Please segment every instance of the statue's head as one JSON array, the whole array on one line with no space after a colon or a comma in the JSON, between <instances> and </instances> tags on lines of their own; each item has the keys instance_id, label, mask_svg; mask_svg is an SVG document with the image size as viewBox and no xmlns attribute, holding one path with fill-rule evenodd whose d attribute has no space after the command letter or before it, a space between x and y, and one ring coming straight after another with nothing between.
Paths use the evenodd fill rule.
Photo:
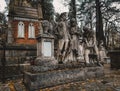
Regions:
<instances>
[{"instance_id":1,"label":"statue's head","mask_svg":"<svg viewBox=\"0 0 120 91\"><path fill-rule=\"evenodd\" d=\"M49 27L49 21L47 20L43 20L42 22L42 26L45 27Z\"/></svg>"}]
</instances>

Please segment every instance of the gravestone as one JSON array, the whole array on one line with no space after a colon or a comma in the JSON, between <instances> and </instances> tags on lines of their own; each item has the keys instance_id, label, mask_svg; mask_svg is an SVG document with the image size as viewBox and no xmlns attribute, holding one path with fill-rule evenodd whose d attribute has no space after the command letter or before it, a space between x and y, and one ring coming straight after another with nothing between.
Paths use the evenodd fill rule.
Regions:
<instances>
[{"instance_id":1,"label":"gravestone","mask_svg":"<svg viewBox=\"0 0 120 91\"><path fill-rule=\"evenodd\" d=\"M45 57L51 57L52 55L52 50L51 46L52 48L52 43L49 41L44 41L43 46L43 51L42 52ZM47 50L47 51L46 52L46 50Z\"/></svg>"},{"instance_id":2,"label":"gravestone","mask_svg":"<svg viewBox=\"0 0 120 91\"><path fill-rule=\"evenodd\" d=\"M41 34L37 36L38 43L37 46L37 56L38 58L47 59L54 59L54 37L51 35L41 35Z\"/></svg>"}]
</instances>

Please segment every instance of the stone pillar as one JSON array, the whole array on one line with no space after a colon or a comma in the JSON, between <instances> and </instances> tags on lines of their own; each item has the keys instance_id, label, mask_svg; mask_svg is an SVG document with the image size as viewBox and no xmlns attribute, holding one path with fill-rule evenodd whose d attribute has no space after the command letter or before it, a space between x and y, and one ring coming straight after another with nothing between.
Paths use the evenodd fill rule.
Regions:
<instances>
[{"instance_id":1,"label":"stone pillar","mask_svg":"<svg viewBox=\"0 0 120 91\"><path fill-rule=\"evenodd\" d=\"M48 58L54 58L54 37L52 36L39 35L37 38L38 41L37 46L37 56L40 57L45 58L43 57ZM46 50L47 50L47 51L46 52Z\"/></svg>"},{"instance_id":2,"label":"stone pillar","mask_svg":"<svg viewBox=\"0 0 120 91\"><path fill-rule=\"evenodd\" d=\"M54 37L51 35L45 34L41 34L37 36L37 42L38 40L37 47L37 59L36 60L37 64L41 61L42 63L43 61L42 66L44 62L46 66L46 63L48 65L50 65L45 62L49 62L51 64L52 63L53 64L57 62L55 62L54 53Z\"/></svg>"}]
</instances>

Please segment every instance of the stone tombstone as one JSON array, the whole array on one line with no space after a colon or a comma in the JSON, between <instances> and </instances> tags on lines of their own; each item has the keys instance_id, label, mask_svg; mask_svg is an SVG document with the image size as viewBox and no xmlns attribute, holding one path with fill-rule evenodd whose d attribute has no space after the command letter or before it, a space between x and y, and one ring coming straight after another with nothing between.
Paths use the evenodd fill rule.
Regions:
<instances>
[{"instance_id":1,"label":"stone tombstone","mask_svg":"<svg viewBox=\"0 0 120 91\"><path fill-rule=\"evenodd\" d=\"M37 45L37 61L38 63L36 64L49 65L56 63L53 61L55 61L54 54L54 36L49 33L49 22L46 20L45 19L42 23L43 31L43 33L38 35L37 38L37 42L38 40Z\"/></svg>"},{"instance_id":2,"label":"stone tombstone","mask_svg":"<svg viewBox=\"0 0 120 91\"><path fill-rule=\"evenodd\" d=\"M51 57L52 55L52 45L51 41L44 41L43 43L42 50L43 48L42 53L45 57Z\"/></svg>"},{"instance_id":3,"label":"stone tombstone","mask_svg":"<svg viewBox=\"0 0 120 91\"><path fill-rule=\"evenodd\" d=\"M41 88L45 88L54 86L69 83L75 81L82 81L89 78L93 78L97 77L102 76L104 75L102 67L90 67L82 68L81 67L80 63L74 64L68 63L64 64L59 64L58 60L55 60L54 55L54 37L50 34L49 29L48 21L46 21L42 24L43 28L43 33L39 34L37 37L37 57L34 62L34 65L31 65L29 69L25 72L24 77L24 81L25 85L28 90L29 91L37 91ZM69 47L67 44L66 49L66 50L64 50L66 53L67 51L68 53L68 49L67 48ZM67 57L66 55L62 55L65 59L66 56L66 58L64 62L66 61ZM63 41L59 43L62 45L61 43L67 43L67 41ZM61 53L65 53L63 52L62 52L63 50L60 50L61 52ZM62 20L63 25L65 25L65 24ZM61 54L58 56L61 57L61 55ZM65 49L66 48L60 48L63 49ZM65 28L60 29L61 30ZM63 46L65 46L64 44ZM57 48L59 48L58 46Z\"/></svg>"},{"instance_id":4,"label":"stone tombstone","mask_svg":"<svg viewBox=\"0 0 120 91\"><path fill-rule=\"evenodd\" d=\"M43 58L52 59L54 58L54 37L52 36L43 35L39 35L37 38L38 41L37 46L37 57Z\"/></svg>"}]
</instances>

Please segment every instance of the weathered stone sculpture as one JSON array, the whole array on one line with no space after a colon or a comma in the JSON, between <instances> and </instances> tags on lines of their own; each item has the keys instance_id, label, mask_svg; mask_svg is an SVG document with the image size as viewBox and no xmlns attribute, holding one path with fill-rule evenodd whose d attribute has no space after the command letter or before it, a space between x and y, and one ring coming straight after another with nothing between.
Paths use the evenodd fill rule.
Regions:
<instances>
[{"instance_id":1,"label":"weathered stone sculpture","mask_svg":"<svg viewBox=\"0 0 120 91\"><path fill-rule=\"evenodd\" d=\"M47 20L43 20L45 21L42 21L43 33L44 34L50 34L49 31L49 22Z\"/></svg>"},{"instance_id":2,"label":"weathered stone sculpture","mask_svg":"<svg viewBox=\"0 0 120 91\"><path fill-rule=\"evenodd\" d=\"M60 16L60 21L58 23L58 34L59 32L58 37L59 35L58 39L59 37L58 42L58 58L59 62L64 62L66 60L67 50L69 42L70 36L68 29L66 18L66 16L67 18L66 13L62 13Z\"/></svg>"},{"instance_id":3,"label":"weathered stone sculpture","mask_svg":"<svg viewBox=\"0 0 120 91\"><path fill-rule=\"evenodd\" d=\"M33 91L41 89L39 88L44 88L57 85L68 83L74 81L79 81L84 80L90 78L98 77L103 76L103 69L100 67L88 67L82 68L78 61L78 63L72 62L74 63L69 62L69 58L70 56L72 60L74 55L75 59L73 60L77 61L78 60L77 57L81 55L83 51L83 41L77 41L78 39L79 34L78 31L76 24L76 23L73 19L72 27L71 25L69 32L67 28L66 18L66 14L64 13L62 13L60 17L60 21L58 23L58 42L59 44L57 48L59 50L55 53L58 53L58 60L56 61L54 57L54 38L49 32L49 27L50 29L49 22L47 21L43 21L43 33L38 35L37 38L38 41L37 46L37 57L35 60L34 65L31 65L27 71L25 71L24 78L24 82L28 90L29 91ZM87 44L91 43L92 39L95 37L89 37L89 33L88 30L86 35L84 36L86 48L87 51L90 52L89 47L93 49L96 48L92 46L95 44L90 45L90 46ZM73 54L71 57L70 53L74 51L76 55ZM63 64L59 64L60 60L62 63ZM86 53L87 55L88 57L88 53ZM88 60L87 58L87 62L89 62ZM93 43L94 43L94 41L92 42ZM71 32L71 36L70 34ZM78 51L78 55L77 53Z\"/></svg>"},{"instance_id":4,"label":"weathered stone sculpture","mask_svg":"<svg viewBox=\"0 0 120 91\"><path fill-rule=\"evenodd\" d=\"M85 63L84 56L84 43L82 38L79 38L78 43L78 54L77 61L81 63L81 62L84 63Z\"/></svg>"},{"instance_id":5,"label":"weathered stone sculpture","mask_svg":"<svg viewBox=\"0 0 120 91\"><path fill-rule=\"evenodd\" d=\"M78 50L79 42L78 43L79 40L78 39L80 34L79 30L80 31L77 25L77 23L74 17L73 19L72 17L71 21L71 25L69 29L71 39L70 42L71 46L70 44L71 47L70 56L69 60L72 61L77 61L78 54Z\"/></svg>"},{"instance_id":6,"label":"weathered stone sculpture","mask_svg":"<svg viewBox=\"0 0 120 91\"><path fill-rule=\"evenodd\" d=\"M98 50L97 46L96 41L95 33L91 30L86 27L84 27L83 30L84 31L83 35L85 46L85 58L86 64L90 64L92 63L95 64L93 63L98 62Z\"/></svg>"},{"instance_id":7,"label":"weathered stone sculpture","mask_svg":"<svg viewBox=\"0 0 120 91\"><path fill-rule=\"evenodd\" d=\"M99 49L99 59L101 63L104 63L105 59L106 58L107 58L106 52L105 48L103 44L103 43L102 39L100 42Z\"/></svg>"}]
</instances>

